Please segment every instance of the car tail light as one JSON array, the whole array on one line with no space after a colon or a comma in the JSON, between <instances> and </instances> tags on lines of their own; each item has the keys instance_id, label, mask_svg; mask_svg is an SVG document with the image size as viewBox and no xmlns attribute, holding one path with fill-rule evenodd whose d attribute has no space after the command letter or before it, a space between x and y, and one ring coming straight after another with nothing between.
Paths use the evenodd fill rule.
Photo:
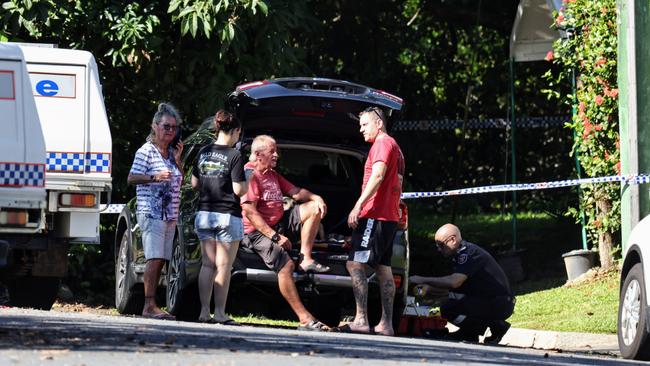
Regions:
<instances>
[{"instance_id":1,"label":"car tail light","mask_svg":"<svg viewBox=\"0 0 650 366\"><path fill-rule=\"evenodd\" d=\"M402 102L403 104L403 99L394 95L389 93L382 90L375 90L375 92L379 94L395 101L401 104Z\"/></svg>"},{"instance_id":2,"label":"car tail light","mask_svg":"<svg viewBox=\"0 0 650 366\"><path fill-rule=\"evenodd\" d=\"M402 230L406 230L408 226L408 209L406 204L402 201L400 201L399 206L400 213L399 217L398 226L397 224L398 229Z\"/></svg>"},{"instance_id":3,"label":"car tail light","mask_svg":"<svg viewBox=\"0 0 650 366\"><path fill-rule=\"evenodd\" d=\"M5 226L26 226L28 221L28 214L27 210L12 210L8 211L0 211L0 225Z\"/></svg>"},{"instance_id":4,"label":"car tail light","mask_svg":"<svg viewBox=\"0 0 650 366\"><path fill-rule=\"evenodd\" d=\"M64 193L59 196L59 205L63 207L84 207L88 208L96 206L96 194L84 194L68 193Z\"/></svg>"},{"instance_id":5,"label":"car tail light","mask_svg":"<svg viewBox=\"0 0 650 366\"><path fill-rule=\"evenodd\" d=\"M236 87L236 91L243 91L257 87L264 85L269 84L269 82L265 80L263 81L258 81L242 84Z\"/></svg>"},{"instance_id":6,"label":"car tail light","mask_svg":"<svg viewBox=\"0 0 650 366\"><path fill-rule=\"evenodd\" d=\"M402 285L402 276L400 275L394 274L393 277L396 289L400 289Z\"/></svg>"}]
</instances>

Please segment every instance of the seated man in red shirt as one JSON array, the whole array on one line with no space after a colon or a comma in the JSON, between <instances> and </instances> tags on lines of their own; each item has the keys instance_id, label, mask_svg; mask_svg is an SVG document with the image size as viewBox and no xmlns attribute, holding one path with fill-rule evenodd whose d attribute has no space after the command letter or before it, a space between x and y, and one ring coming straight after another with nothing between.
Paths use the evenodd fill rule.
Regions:
<instances>
[{"instance_id":1,"label":"seated man in red shirt","mask_svg":"<svg viewBox=\"0 0 650 366\"><path fill-rule=\"evenodd\" d=\"M288 253L292 246L292 240L296 241L299 235L301 242L300 269L306 272L324 273L330 269L312 259L312 248L321 220L326 214L327 206L321 197L303 188L296 187L274 170L279 156L275 140L269 135L260 135L255 138L252 144L249 162L245 166L249 187L247 194L241 198L245 236L240 245L249 248L259 255L268 267L277 273L280 291L300 320L299 329L307 330L328 331L328 327L316 319L303 305L293 280L294 264ZM283 207L283 195L289 196L300 203L285 213ZM281 226L285 232L279 232Z\"/></svg>"}]
</instances>

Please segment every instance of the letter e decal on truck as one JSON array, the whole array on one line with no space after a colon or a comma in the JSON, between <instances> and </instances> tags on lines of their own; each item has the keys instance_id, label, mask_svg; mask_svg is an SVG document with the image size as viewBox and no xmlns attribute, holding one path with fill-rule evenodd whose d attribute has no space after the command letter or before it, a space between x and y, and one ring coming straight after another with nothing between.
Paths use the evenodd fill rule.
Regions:
<instances>
[{"instance_id":1,"label":"letter e decal on truck","mask_svg":"<svg viewBox=\"0 0 650 366\"><path fill-rule=\"evenodd\" d=\"M48 73L30 72L29 75L33 90L33 95L37 97L71 98L76 98L76 76L73 74L54 74Z\"/></svg>"},{"instance_id":2,"label":"letter e decal on truck","mask_svg":"<svg viewBox=\"0 0 650 366\"><path fill-rule=\"evenodd\" d=\"M42 96L46 96L49 97L54 96L58 93L59 89L58 85L53 81L49 80L41 80L43 81L39 81L36 85L36 92Z\"/></svg>"}]
</instances>

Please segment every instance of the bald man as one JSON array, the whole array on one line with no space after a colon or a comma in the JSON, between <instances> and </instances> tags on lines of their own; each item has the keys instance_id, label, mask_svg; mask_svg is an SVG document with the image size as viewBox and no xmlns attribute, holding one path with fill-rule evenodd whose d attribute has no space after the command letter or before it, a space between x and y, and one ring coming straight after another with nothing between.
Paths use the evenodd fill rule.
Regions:
<instances>
[{"instance_id":1,"label":"bald man","mask_svg":"<svg viewBox=\"0 0 650 366\"><path fill-rule=\"evenodd\" d=\"M435 238L435 243L439 251L447 258L451 258L453 262L453 269L452 274L440 277L433 277L411 276L410 281L423 287L428 291L435 292L448 291L448 298L441 307L441 315L450 322L460 328L457 332L451 333L451 337L457 340L477 342L479 335L483 335L488 327L492 336L485 338L486 343L498 343L510 327L506 319L510 317L514 309L515 299L508 280L502 269L488 252L474 244L463 240L459 228L452 224L445 224L436 231Z\"/></svg>"}]
</instances>

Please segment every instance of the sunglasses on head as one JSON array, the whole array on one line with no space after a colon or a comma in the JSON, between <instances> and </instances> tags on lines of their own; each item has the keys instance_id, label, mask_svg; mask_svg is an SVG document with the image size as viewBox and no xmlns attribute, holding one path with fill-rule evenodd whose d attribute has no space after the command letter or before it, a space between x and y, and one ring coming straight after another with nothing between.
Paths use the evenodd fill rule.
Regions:
<instances>
[{"instance_id":1,"label":"sunglasses on head","mask_svg":"<svg viewBox=\"0 0 650 366\"><path fill-rule=\"evenodd\" d=\"M376 118L382 119L382 115L380 113L380 109L377 107L369 107L360 112L359 117L360 117L364 114L369 113L373 113L378 117Z\"/></svg>"}]
</instances>

